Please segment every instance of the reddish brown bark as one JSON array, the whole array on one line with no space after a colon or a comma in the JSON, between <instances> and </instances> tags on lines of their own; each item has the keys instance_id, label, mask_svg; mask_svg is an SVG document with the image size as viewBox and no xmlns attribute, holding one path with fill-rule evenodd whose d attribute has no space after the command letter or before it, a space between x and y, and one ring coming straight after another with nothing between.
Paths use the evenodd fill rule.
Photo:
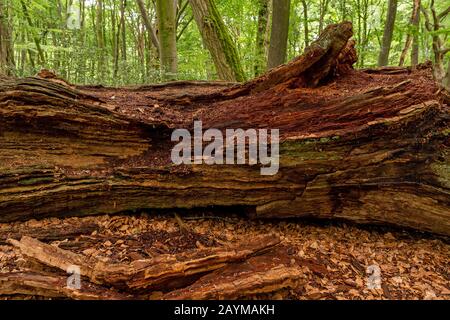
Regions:
<instances>
[{"instance_id":1,"label":"reddish brown bark","mask_svg":"<svg viewBox=\"0 0 450 320\"><path fill-rule=\"evenodd\" d=\"M343 219L360 223L382 223L450 235L448 153L448 101L433 80L429 68L422 66L413 71L407 68L390 68L356 71L351 68L356 58L350 22L329 26L304 54L291 62L245 84L184 82L134 88L75 87L52 78L1 79L0 87L0 222L49 216L82 215L118 212L143 208L187 208L232 206L239 207L259 218L308 217ZM170 133L177 128L192 128L195 119L202 120L204 129L251 128L281 129L280 170L276 176L260 176L260 167L243 165L211 166L174 166L170 159Z\"/></svg>"}]
</instances>

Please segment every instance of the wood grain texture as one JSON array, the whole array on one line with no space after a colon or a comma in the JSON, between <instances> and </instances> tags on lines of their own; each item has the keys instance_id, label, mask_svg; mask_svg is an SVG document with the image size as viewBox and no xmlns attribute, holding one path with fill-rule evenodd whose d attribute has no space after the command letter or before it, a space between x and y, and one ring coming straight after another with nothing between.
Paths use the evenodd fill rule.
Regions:
<instances>
[{"instance_id":1,"label":"wood grain texture","mask_svg":"<svg viewBox=\"0 0 450 320\"><path fill-rule=\"evenodd\" d=\"M243 206L253 217L266 218L307 217L350 220L359 223L387 224L450 235L449 110L444 93L439 93L428 67L356 71L351 68L356 56L350 23L329 26L302 56L247 83L234 85L193 83L135 88L78 87L53 79L31 78L21 79L1 78L0 86L0 222L55 216L70 216L120 212L148 208L164 209L227 206ZM215 165L174 166L170 159L171 144L170 135L174 128L192 129L194 120L202 120L204 128L279 129L281 137L280 154L280 170L276 176L261 176L259 166Z\"/></svg>"}]
</instances>

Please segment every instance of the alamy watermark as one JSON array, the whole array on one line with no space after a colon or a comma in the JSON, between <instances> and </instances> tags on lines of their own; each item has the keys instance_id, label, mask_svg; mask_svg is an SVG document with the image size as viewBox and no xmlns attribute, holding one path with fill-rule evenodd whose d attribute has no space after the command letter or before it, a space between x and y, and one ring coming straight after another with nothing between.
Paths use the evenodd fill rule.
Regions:
<instances>
[{"instance_id":1,"label":"alamy watermark","mask_svg":"<svg viewBox=\"0 0 450 320\"><path fill-rule=\"evenodd\" d=\"M74 290L80 290L81 288L81 271L79 266L75 265L70 265L66 270L68 274L70 274L67 279L67 288Z\"/></svg>"},{"instance_id":2,"label":"alamy watermark","mask_svg":"<svg viewBox=\"0 0 450 320\"><path fill-rule=\"evenodd\" d=\"M382 282L381 275L381 270L379 266L375 264L367 267L366 272L368 276L367 279L367 285L368 289L381 289Z\"/></svg>"},{"instance_id":3,"label":"alamy watermark","mask_svg":"<svg viewBox=\"0 0 450 320\"><path fill-rule=\"evenodd\" d=\"M73 3L68 7L67 14L67 28L70 30L79 30L81 27L81 9L79 3Z\"/></svg>"},{"instance_id":4,"label":"alamy watermark","mask_svg":"<svg viewBox=\"0 0 450 320\"><path fill-rule=\"evenodd\" d=\"M180 142L172 148L171 156L172 162L177 165L184 164L188 165L193 164L224 165L236 164L261 165L260 171L261 175L275 175L279 169L279 129L271 129L269 135L269 130L265 129L225 129L225 137L221 130L211 128L203 132L202 121L195 121L193 137L187 129L177 129L173 131L171 138L172 142ZM204 146L205 141L208 145Z\"/></svg>"}]
</instances>

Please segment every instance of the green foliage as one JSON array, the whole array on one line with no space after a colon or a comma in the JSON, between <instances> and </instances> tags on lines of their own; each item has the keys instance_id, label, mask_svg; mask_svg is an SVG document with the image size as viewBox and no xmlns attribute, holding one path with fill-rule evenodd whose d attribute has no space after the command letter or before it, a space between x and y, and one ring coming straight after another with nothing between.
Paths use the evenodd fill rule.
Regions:
<instances>
[{"instance_id":1,"label":"green foliage","mask_svg":"<svg viewBox=\"0 0 450 320\"><path fill-rule=\"evenodd\" d=\"M11 24L13 32L14 49L16 66L15 73L18 77L33 75L43 68L50 69L72 82L83 84L99 83L113 86L156 82L161 81L158 54L152 44L141 17L136 1L127 1L125 16L125 31L126 60L121 49L121 37L119 33L121 0L103 0L103 26L96 26L96 0L3 0L12 10ZM306 0L308 7L308 17L309 39L313 41L318 35L322 16L323 25L340 22L345 19L353 22L359 57L358 67L372 67L376 66L385 21L387 1L381 0L330 0L326 8L320 6L327 1ZM257 28L258 0L216 0L217 7L231 33L231 36L237 47L246 78L252 78L254 74L255 52L255 43ZM189 6L180 14L178 28L178 79L196 79L215 80L217 76L209 53L205 48L195 22L192 18L192 12ZM393 65L397 65L408 33L418 35L420 44L420 61L433 58L432 47L432 34L423 27L423 17L418 31L409 24L412 8L412 0L400 0L389 61ZM292 0L288 48L288 58L291 59L303 52L305 45L303 0ZM78 4L82 7L81 18L81 28L73 30L68 28L67 24L69 8L73 4ZM438 33L448 44L450 29L447 18ZM153 1L145 0L149 16L156 27L156 14ZM45 57L44 64L40 63L35 38L37 38ZM103 34L105 47L101 51L98 46L98 34ZM440 12L445 9L445 1L436 1L436 9ZM21 1L25 4L32 23L27 22ZM179 9L183 8L187 0L179 0ZM105 71L99 74L98 64L102 64ZM428 0L422 0L424 7L428 7ZM405 64L409 64L409 54ZM319 14L326 9L325 15ZM99 27L103 32L97 33Z\"/></svg>"}]
</instances>

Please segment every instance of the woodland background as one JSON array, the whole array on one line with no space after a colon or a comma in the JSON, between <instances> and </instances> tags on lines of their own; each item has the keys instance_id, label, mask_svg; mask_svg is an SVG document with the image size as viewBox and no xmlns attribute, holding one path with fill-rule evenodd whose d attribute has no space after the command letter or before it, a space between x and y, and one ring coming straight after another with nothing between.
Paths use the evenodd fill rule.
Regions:
<instances>
[{"instance_id":1,"label":"woodland background","mask_svg":"<svg viewBox=\"0 0 450 320\"><path fill-rule=\"evenodd\" d=\"M386 65L413 65L431 59L437 66L437 78L444 78L449 66L449 2L444 0L273 0L206 0L0 0L0 63L1 73L22 77L36 74L43 68L53 70L68 81L80 84L101 84L118 86L133 84L150 83L176 79L180 80L189 79L241 81L249 79L302 53L305 48L329 24L348 20L353 22L354 34L359 58L357 64L359 68ZM202 34L204 25L212 25L218 33L218 43L214 42L207 30ZM220 55L226 55L225 70L219 71ZM198 12L199 20L195 18L193 7L198 11L205 6L210 13Z\"/></svg>"}]
</instances>

